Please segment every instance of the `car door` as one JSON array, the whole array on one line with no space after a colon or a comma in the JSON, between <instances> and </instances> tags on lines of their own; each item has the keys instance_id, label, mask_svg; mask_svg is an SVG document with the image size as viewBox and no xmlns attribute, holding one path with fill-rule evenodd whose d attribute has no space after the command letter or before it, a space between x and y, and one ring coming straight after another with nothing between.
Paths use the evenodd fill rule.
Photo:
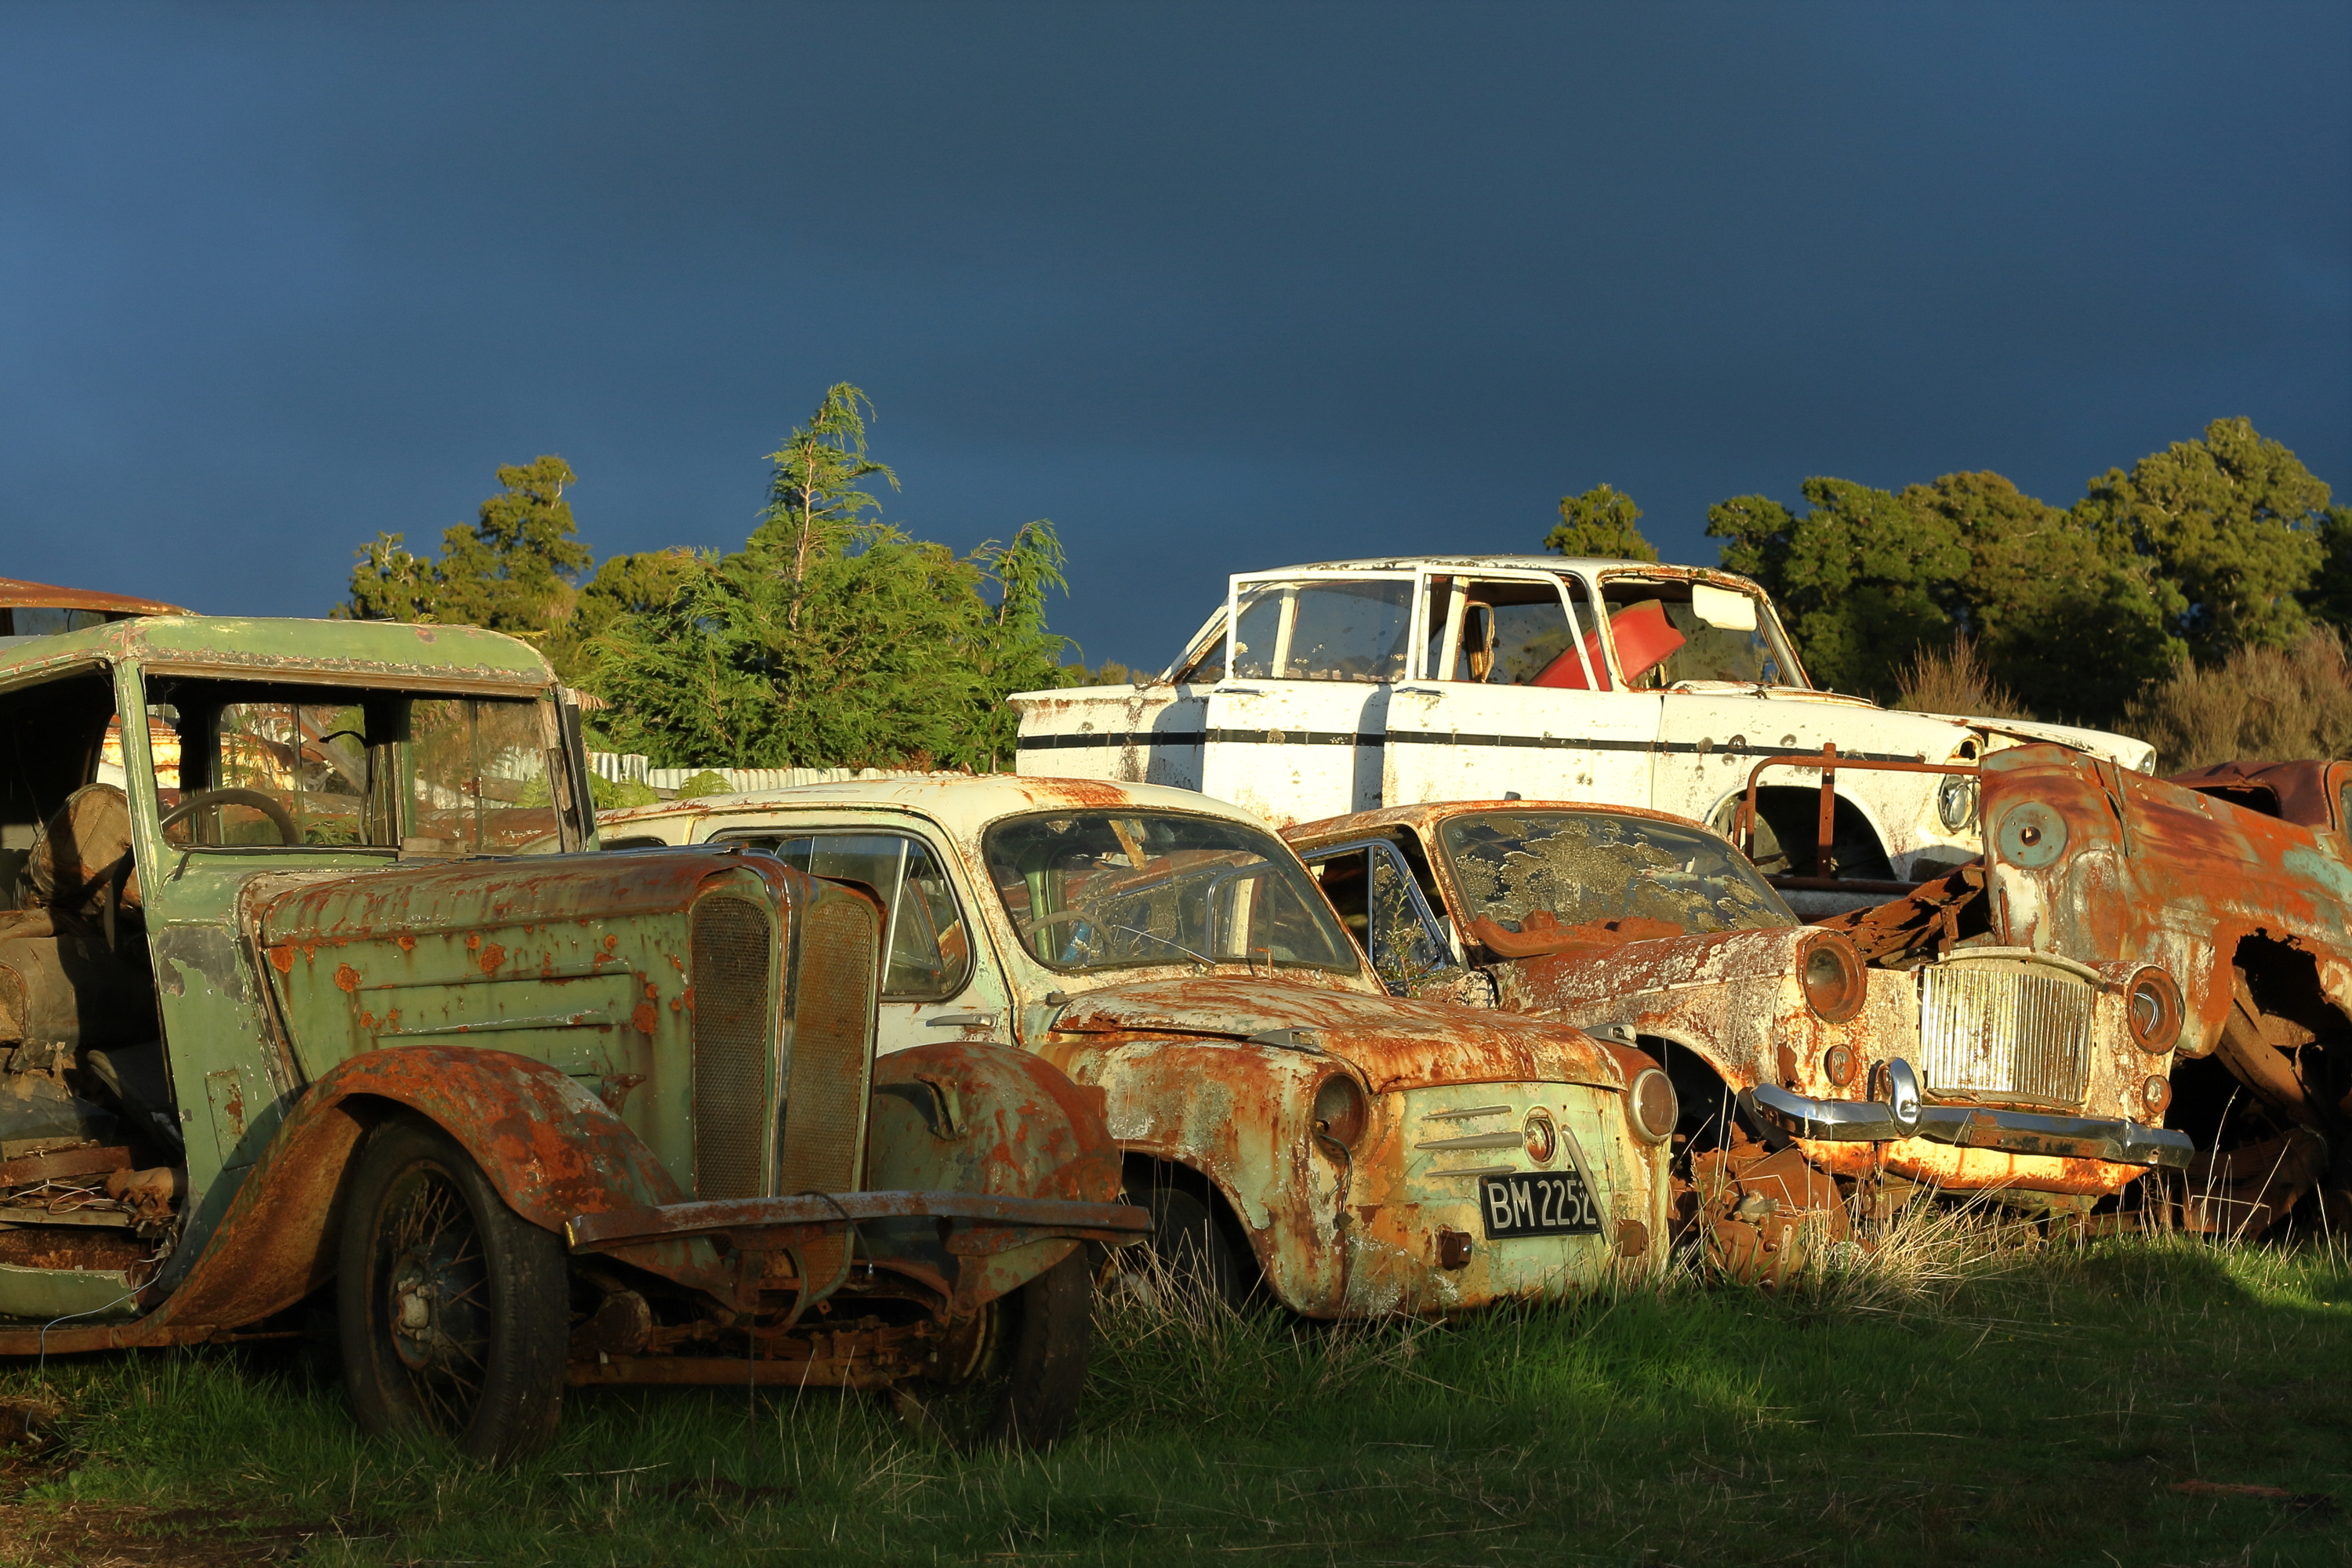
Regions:
<instances>
[{"instance_id":1,"label":"car door","mask_svg":"<svg viewBox=\"0 0 2352 1568\"><path fill-rule=\"evenodd\" d=\"M1400 684L1389 707L1383 793L1385 805L1521 796L1644 805L1650 804L1650 752L1657 739L1660 700L1654 692L1629 692L1614 677L1584 579L1573 574L1476 568L1426 576L1418 624L1426 628L1416 678Z\"/></svg>"},{"instance_id":2,"label":"car door","mask_svg":"<svg viewBox=\"0 0 2352 1568\"><path fill-rule=\"evenodd\" d=\"M1235 576L1226 625L1233 628L1223 676L1208 690L1200 787L1203 794L1238 804L1278 826L1379 806L1382 784L1381 755L1392 684L1405 674L1413 621L1413 575L1411 572L1306 574L1295 573Z\"/></svg>"},{"instance_id":3,"label":"car door","mask_svg":"<svg viewBox=\"0 0 2352 1568\"><path fill-rule=\"evenodd\" d=\"M806 824L772 817L763 823L716 826L708 836L712 842L740 842L770 853L807 874L859 883L873 889L885 910L884 951L887 955L877 1019L878 1055L946 1039L965 1038L1008 1042L1012 1038L1003 979L985 934L951 872L952 853L920 824L911 822Z\"/></svg>"},{"instance_id":4,"label":"car door","mask_svg":"<svg viewBox=\"0 0 2352 1568\"><path fill-rule=\"evenodd\" d=\"M1454 962L1444 931L1423 894L1396 844L1383 837L1370 837L1315 848L1301 854L1321 891L1370 958L1379 977L1392 995L1410 995L1415 984L1449 968Z\"/></svg>"}]
</instances>

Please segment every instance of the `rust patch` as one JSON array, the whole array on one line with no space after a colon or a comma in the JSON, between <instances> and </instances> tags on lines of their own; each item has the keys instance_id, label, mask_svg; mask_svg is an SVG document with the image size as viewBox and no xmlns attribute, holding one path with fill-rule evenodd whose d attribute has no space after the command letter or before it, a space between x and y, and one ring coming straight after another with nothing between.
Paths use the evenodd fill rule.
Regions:
<instances>
[{"instance_id":1,"label":"rust patch","mask_svg":"<svg viewBox=\"0 0 2352 1568\"><path fill-rule=\"evenodd\" d=\"M404 952L413 952L415 946L415 940L413 935L402 934L396 940L396 945Z\"/></svg>"},{"instance_id":2,"label":"rust patch","mask_svg":"<svg viewBox=\"0 0 2352 1568\"><path fill-rule=\"evenodd\" d=\"M280 973L290 973L293 963L293 953L288 946L280 945L268 949L269 962Z\"/></svg>"},{"instance_id":3,"label":"rust patch","mask_svg":"<svg viewBox=\"0 0 2352 1568\"><path fill-rule=\"evenodd\" d=\"M633 1010L632 1026L640 1033L650 1037L656 1032L658 1017L656 1011L650 1003L641 1003Z\"/></svg>"},{"instance_id":4,"label":"rust patch","mask_svg":"<svg viewBox=\"0 0 2352 1568\"><path fill-rule=\"evenodd\" d=\"M499 944L493 942L480 949L479 966L485 973L493 973L505 963L506 950Z\"/></svg>"},{"instance_id":5,"label":"rust patch","mask_svg":"<svg viewBox=\"0 0 2352 1568\"><path fill-rule=\"evenodd\" d=\"M361 980L360 973L347 963L338 965L334 979L338 988L347 993L354 993L358 987Z\"/></svg>"}]
</instances>

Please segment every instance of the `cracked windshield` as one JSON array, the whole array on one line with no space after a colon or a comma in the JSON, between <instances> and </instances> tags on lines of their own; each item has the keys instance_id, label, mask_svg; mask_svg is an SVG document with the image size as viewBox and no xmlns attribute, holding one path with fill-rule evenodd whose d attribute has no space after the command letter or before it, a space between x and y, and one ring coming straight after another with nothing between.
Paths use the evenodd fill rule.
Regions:
<instances>
[{"instance_id":1,"label":"cracked windshield","mask_svg":"<svg viewBox=\"0 0 2352 1568\"><path fill-rule=\"evenodd\" d=\"M1276 839L1238 823L1178 815L1085 812L1019 818L992 826L983 843L989 869L1023 943L1037 960L1062 971L1090 971L1187 963L1355 971L1358 954L1302 872Z\"/></svg>"},{"instance_id":2,"label":"cracked windshield","mask_svg":"<svg viewBox=\"0 0 2352 1568\"><path fill-rule=\"evenodd\" d=\"M1533 812L1455 817L1443 824L1442 840L1474 920L1486 919L1514 933L1527 933L1531 914L1537 925L1582 926L1632 919L1660 921L1694 933L1780 927L1797 923L1781 897L1723 843L1704 834L1653 820L1597 814Z\"/></svg>"}]
</instances>

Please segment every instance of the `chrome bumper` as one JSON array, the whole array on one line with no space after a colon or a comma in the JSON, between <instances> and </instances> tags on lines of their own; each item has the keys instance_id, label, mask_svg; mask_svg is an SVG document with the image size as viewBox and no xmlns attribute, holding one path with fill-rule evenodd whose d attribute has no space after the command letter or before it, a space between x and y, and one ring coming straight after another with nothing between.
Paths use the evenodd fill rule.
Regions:
<instances>
[{"instance_id":1,"label":"chrome bumper","mask_svg":"<svg viewBox=\"0 0 2352 1568\"><path fill-rule=\"evenodd\" d=\"M2185 1168L2194 1149L2189 1135L2173 1130L2141 1125L2129 1121L2036 1114L1969 1106L1929 1104L1920 1100L1916 1078L1906 1062L1890 1063L1891 1092L1886 1102L1816 1100L1766 1084L1743 1092L1739 1097L1761 1121L1797 1138L1837 1142L1890 1142L1916 1136L1959 1147L2092 1160L2171 1169Z\"/></svg>"}]
</instances>

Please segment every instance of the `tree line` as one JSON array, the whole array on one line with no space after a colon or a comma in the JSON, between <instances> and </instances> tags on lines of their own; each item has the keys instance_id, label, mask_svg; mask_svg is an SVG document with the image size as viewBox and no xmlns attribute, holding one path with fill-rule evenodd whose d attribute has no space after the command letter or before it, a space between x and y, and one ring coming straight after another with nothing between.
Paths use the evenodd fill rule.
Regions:
<instances>
[{"instance_id":1,"label":"tree line","mask_svg":"<svg viewBox=\"0 0 2352 1568\"><path fill-rule=\"evenodd\" d=\"M1802 511L1764 495L1736 496L1708 508L1706 533L1721 541L1721 565L1756 580L1771 594L1815 683L1892 704L2114 727L2156 741L2168 766L2189 766L2231 755L2338 754L2352 740L2352 702L2342 699L2341 629L2352 626L2352 512L2286 447L2240 418L2223 418L2191 438L2090 479L2081 499L2063 509L2026 494L1997 472L1957 473L1893 490L1823 476L1801 483ZM1655 557L1631 498L1605 485L1563 500L1547 546L1562 553Z\"/></svg>"},{"instance_id":2,"label":"tree line","mask_svg":"<svg viewBox=\"0 0 2352 1568\"><path fill-rule=\"evenodd\" d=\"M2287 448L2237 417L2092 479L2071 508L2035 500L1996 472L1958 473L1891 490L1824 476L1802 481L1801 510L1762 495L1734 496L1707 509L1722 564L1770 591L1816 684L1914 709L2087 723L2144 735L2173 768L2233 756L2338 755L2352 750L2352 694L2339 628L2352 626L2352 513ZM658 766L929 766L989 771L1012 766L1016 726L1006 694L1128 675L1118 665L1088 674L1047 624L1048 595L1065 588L1063 544L1046 519L961 554L885 521L877 489L898 479L866 447L872 405L856 386L837 384L772 455L768 503L739 551L672 549L593 559L566 498L577 478L558 456L496 470L501 489L426 557L387 532L360 550L341 617L473 624L532 639L567 682L604 700L590 721L598 746L647 753ZM1564 554L1657 560L1632 497L1605 484L1563 500L1546 547Z\"/></svg>"}]
</instances>

